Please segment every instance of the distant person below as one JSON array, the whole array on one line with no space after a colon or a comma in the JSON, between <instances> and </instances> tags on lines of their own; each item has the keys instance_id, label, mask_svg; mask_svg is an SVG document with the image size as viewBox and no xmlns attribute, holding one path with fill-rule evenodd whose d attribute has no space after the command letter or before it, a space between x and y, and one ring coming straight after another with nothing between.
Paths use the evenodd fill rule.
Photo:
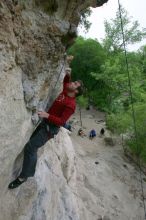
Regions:
<instances>
[{"instance_id":1,"label":"distant person below","mask_svg":"<svg viewBox=\"0 0 146 220\"><path fill-rule=\"evenodd\" d=\"M96 131L93 129L92 129L89 134L89 137L91 140L96 137Z\"/></svg>"}]
</instances>

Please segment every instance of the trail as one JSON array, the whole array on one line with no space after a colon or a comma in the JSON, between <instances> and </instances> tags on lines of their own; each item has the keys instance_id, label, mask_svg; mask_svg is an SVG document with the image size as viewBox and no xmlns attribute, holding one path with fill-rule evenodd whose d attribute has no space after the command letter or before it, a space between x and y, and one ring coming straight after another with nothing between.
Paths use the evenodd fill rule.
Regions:
<instances>
[{"instance_id":1,"label":"trail","mask_svg":"<svg viewBox=\"0 0 146 220\"><path fill-rule=\"evenodd\" d=\"M100 120L105 121L105 117L103 113L92 109L88 111L86 110L82 110L82 118L84 131L87 136L83 138L77 135L77 132L80 127L79 116L78 110L72 118L73 124L74 129L71 135L72 140L75 147L76 155L77 183L77 188L80 202L79 203L81 220L124 220L144 220L144 212L142 200L140 182L140 178L139 173L137 167L124 156L120 138L118 137L112 137L117 140L114 146L110 146L105 144L104 137L99 137L99 134L93 141L89 140L88 135L89 131L94 128L98 134L102 127L106 128L105 122L95 123ZM105 136L114 136L106 130ZM146 184L144 181L144 190L146 193Z\"/></svg>"}]
</instances>

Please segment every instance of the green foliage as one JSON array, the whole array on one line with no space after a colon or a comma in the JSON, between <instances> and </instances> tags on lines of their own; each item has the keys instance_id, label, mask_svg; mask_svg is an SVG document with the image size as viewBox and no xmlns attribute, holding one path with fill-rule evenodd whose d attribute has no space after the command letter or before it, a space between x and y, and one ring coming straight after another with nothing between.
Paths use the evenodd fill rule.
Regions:
<instances>
[{"instance_id":1,"label":"green foliage","mask_svg":"<svg viewBox=\"0 0 146 220\"><path fill-rule=\"evenodd\" d=\"M79 96L77 99L77 102L80 107L86 108L88 105L88 98L83 96Z\"/></svg>"},{"instance_id":2,"label":"green foliage","mask_svg":"<svg viewBox=\"0 0 146 220\"><path fill-rule=\"evenodd\" d=\"M125 133L129 134L129 137L126 143L134 154L139 155L146 163L146 102L145 104L139 103L138 103L134 106L135 114L135 124L132 116L132 111L130 108L128 111L117 113L119 114L114 114L112 113L107 116L107 127L115 133L122 134L120 133ZM135 131L135 127L136 125L136 134Z\"/></svg>"},{"instance_id":3,"label":"green foliage","mask_svg":"<svg viewBox=\"0 0 146 220\"><path fill-rule=\"evenodd\" d=\"M135 154L140 155L140 156L146 163L146 104L138 104L135 106L135 110L136 128L136 136L135 133L132 138L127 141L127 143L130 148ZM133 132L134 133L134 130Z\"/></svg>"},{"instance_id":4,"label":"green foliage","mask_svg":"<svg viewBox=\"0 0 146 220\"><path fill-rule=\"evenodd\" d=\"M116 14L116 18L115 19L111 19L111 20L109 23L106 19L105 24L105 28L106 36L103 42L105 47L107 51L112 51L116 52L122 49L123 45L123 38L121 28L121 22L119 14L119 9ZM125 41L126 45L135 43L141 41L145 36L146 38L146 31L145 29L139 30L139 25L138 21L131 21L132 18L128 16L128 14L126 10L122 7L121 8L122 20L124 33L125 37Z\"/></svg>"},{"instance_id":5,"label":"green foliage","mask_svg":"<svg viewBox=\"0 0 146 220\"><path fill-rule=\"evenodd\" d=\"M88 19L90 16L92 12L90 8L85 9L82 13L81 12L80 23L79 24L82 29L84 29L84 32L88 32L90 28L91 24Z\"/></svg>"},{"instance_id":6,"label":"green foliage","mask_svg":"<svg viewBox=\"0 0 146 220\"><path fill-rule=\"evenodd\" d=\"M108 115L107 116L107 121L106 119L107 125L107 127L113 132L119 134L128 132L129 130L132 123L132 119L130 114L126 112L121 112L117 114L112 113Z\"/></svg>"},{"instance_id":7,"label":"green foliage","mask_svg":"<svg viewBox=\"0 0 146 220\"><path fill-rule=\"evenodd\" d=\"M128 68L128 72L125 60L125 54L122 48L123 45L121 31L121 25L118 12L116 18L111 20L111 22L105 22L106 37L105 38L102 46L98 41L90 39L85 39L81 37L77 38L75 44L69 49L68 53L75 56L71 65L72 69L73 79L80 79L84 82L86 89L86 93L78 100L79 106L87 106L89 102L107 113L107 125L110 130L119 134L124 133L129 134L129 139L127 140L127 144L134 154L138 154L146 163L146 46L142 47L138 52L127 52ZM127 13L122 7L123 24L125 35L126 44L132 44L139 41L146 36L145 30L139 30L139 25L137 21L131 23L131 18L129 18ZM132 116L131 103L134 104L136 123L137 136L135 133L134 125ZM129 82L128 73L130 77L130 85ZM132 98L131 95L131 90L132 92Z\"/></svg>"},{"instance_id":8,"label":"green foliage","mask_svg":"<svg viewBox=\"0 0 146 220\"><path fill-rule=\"evenodd\" d=\"M94 72L100 72L100 68L103 63L105 58L105 54L103 49L102 47L97 41L90 39L85 40L84 38L80 37L78 37L74 45L69 49L68 53L74 56L74 60L73 60L71 65L72 71L73 79L77 79L80 78L84 83L85 87L90 91L95 83L95 80L93 76L89 73Z\"/></svg>"}]
</instances>

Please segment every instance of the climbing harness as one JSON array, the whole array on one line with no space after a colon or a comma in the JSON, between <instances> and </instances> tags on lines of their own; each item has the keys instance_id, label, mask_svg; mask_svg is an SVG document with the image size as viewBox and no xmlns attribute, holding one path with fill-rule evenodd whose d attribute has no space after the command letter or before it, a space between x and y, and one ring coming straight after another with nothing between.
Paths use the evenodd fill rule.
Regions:
<instances>
[{"instance_id":1,"label":"climbing harness","mask_svg":"<svg viewBox=\"0 0 146 220\"><path fill-rule=\"evenodd\" d=\"M133 95L132 90L131 79L129 69L127 54L125 39L125 37L123 25L123 21L122 17L121 8L120 0L118 0L119 12L120 19L121 25L121 27L123 42L124 53L125 57L126 67L128 79L129 90L131 102L132 112L133 123L134 127L134 132L136 141L137 153L138 151L138 139L136 123L135 111L133 103ZM146 219L146 207L145 203L144 190L142 176L142 172L141 163L139 155L137 155L138 161L138 165L140 177L140 181L142 194L142 198L144 211L144 219Z\"/></svg>"}]
</instances>

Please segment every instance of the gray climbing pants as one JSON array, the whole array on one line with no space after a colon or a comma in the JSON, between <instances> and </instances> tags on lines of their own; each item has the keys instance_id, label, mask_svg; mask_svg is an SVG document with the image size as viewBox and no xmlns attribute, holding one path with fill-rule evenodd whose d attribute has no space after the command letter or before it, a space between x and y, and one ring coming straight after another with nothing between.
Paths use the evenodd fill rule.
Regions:
<instances>
[{"instance_id":1,"label":"gray climbing pants","mask_svg":"<svg viewBox=\"0 0 146 220\"><path fill-rule=\"evenodd\" d=\"M26 144L24 148L24 157L23 161L22 170L19 176L19 177L24 178L30 177L34 176L37 162L37 153L38 149L44 145L48 140L54 137L54 135L58 133L59 129L57 126L55 130L51 129L51 127L47 124L43 122L44 123L41 123L34 133Z\"/></svg>"}]
</instances>

